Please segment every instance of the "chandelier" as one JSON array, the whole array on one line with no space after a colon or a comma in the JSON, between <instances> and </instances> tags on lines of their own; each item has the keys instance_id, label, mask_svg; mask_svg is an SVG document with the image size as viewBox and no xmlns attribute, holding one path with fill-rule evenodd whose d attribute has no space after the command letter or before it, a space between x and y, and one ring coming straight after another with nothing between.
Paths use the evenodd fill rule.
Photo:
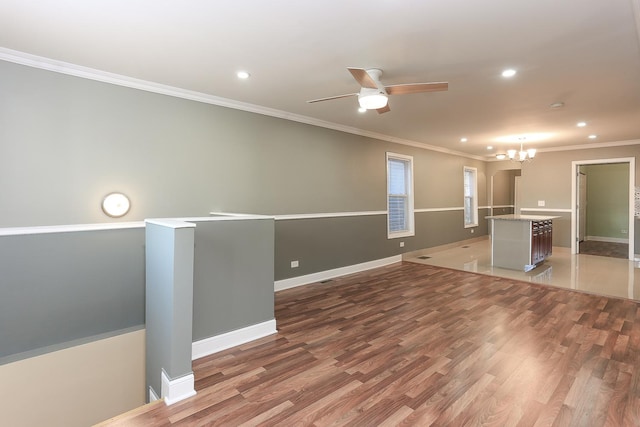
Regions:
<instances>
[{"instance_id":1,"label":"chandelier","mask_svg":"<svg viewBox=\"0 0 640 427\"><path fill-rule=\"evenodd\" d=\"M525 150L522 143L520 145L520 150L513 149L507 150L507 157L503 154L498 154L497 157L500 161L506 157L513 161L518 161L521 163L532 160L536 154L536 149L532 148Z\"/></svg>"}]
</instances>

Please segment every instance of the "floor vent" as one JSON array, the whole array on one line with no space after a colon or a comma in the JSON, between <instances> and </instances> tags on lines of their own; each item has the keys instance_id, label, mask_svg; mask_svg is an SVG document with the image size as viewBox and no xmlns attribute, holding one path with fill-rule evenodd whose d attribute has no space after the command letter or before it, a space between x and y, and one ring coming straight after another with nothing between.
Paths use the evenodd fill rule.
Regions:
<instances>
[{"instance_id":1,"label":"floor vent","mask_svg":"<svg viewBox=\"0 0 640 427\"><path fill-rule=\"evenodd\" d=\"M418 259L427 260L425 259L429 259L432 257L428 256L419 256Z\"/></svg>"},{"instance_id":2,"label":"floor vent","mask_svg":"<svg viewBox=\"0 0 640 427\"><path fill-rule=\"evenodd\" d=\"M471 246L462 246L462 248L466 249L470 247Z\"/></svg>"},{"instance_id":3,"label":"floor vent","mask_svg":"<svg viewBox=\"0 0 640 427\"><path fill-rule=\"evenodd\" d=\"M319 282L322 284L324 284L332 281L332 279L329 279L325 280Z\"/></svg>"}]
</instances>

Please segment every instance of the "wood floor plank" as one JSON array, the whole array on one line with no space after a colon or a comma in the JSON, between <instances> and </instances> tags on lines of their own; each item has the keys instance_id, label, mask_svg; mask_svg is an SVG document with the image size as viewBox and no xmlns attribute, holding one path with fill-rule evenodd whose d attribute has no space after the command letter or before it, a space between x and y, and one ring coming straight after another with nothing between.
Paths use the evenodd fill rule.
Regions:
<instances>
[{"instance_id":1,"label":"wood floor plank","mask_svg":"<svg viewBox=\"0 0 640 427\"><path fill-rule=\"evenodd\" d=\"M103 423L104 427L113 425L148 426L291 426L361 425L440 426L565 426L576 425L597 426L640 425L640 303L633 301L591 295L546 286L405 262L276 293L275 306L278 333L198 360L193 363L197 395L167 408L163 403L146 406Z\"/></svg>"}]
</instances>

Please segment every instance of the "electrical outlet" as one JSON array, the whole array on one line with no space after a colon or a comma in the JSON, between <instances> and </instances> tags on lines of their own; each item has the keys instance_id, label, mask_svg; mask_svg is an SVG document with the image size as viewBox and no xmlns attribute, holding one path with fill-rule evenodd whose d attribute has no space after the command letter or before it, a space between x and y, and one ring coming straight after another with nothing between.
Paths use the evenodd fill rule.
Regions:
<instances>
[{"instance_id":1,"label":"electrical outlet","mask_svg":"<svg viewBox=\"0 0 640 427\"><path fill-rule=\"evenodd\" d=\"M545 207L546 202L544 201L546 200L538 200L538 206L541 207Z\"/></svg>"},{"instance_id":2,"label":"electrical outlet","mask_svg":"<svg viewBox=\"0 0 640 427\"><path fill-rule=\"evenodd\" d=\"M299 267L299 261L297 260L293 260L295 261L291 261L291 268L295 268Z\"/></svg>"},{"instance_id":3,"label":"electrical outlet","mask_svg":"<svg viewBox=\"0 0 640 427\"><path fill-rule=\"evenodd\" d=\"M405 247L403 246L405 245L403 241L401 241L400 243L399 241L399 246L401 247Z\"/></svg>"},{"instance_id":4,"label":"electrical outlet","mask_svg":"<svg viewBox=\"0 0 640 427\"><path fill-rule=\"evenodd\" d=\"M621 232L623 234L627 234L628 232L628 230L624 229L622 229Z\"/></svg>"},{"instance_id":5,"label":"electrical outlet","mask_svg":"<svg viewBox=\"0 0 640 427\"><path fill-rule=\"evenodd\" d=\"M474 233L474 229L472 227L470 230L471 235L472 234Z\"/></svg>"}]
</instances>

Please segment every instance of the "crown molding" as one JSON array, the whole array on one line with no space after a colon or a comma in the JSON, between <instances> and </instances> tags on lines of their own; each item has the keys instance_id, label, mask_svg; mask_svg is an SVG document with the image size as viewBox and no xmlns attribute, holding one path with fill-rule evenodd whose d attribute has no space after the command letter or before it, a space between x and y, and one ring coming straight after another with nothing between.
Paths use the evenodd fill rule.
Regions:
<instances>
[{"instance_id":1,"label":"crown molding","mask_svg":"<svg viewBox=\"0 0 640 427\"><path fill-rule=\"evenodd\" d=\"M549 152L570 151L576 150L595 149L610 148L624 146L636 145L640 145L640 138L635 140L615 141L609 142L586 144L544 148L537 149L537 153ZM483 159L488 162L498 162L508 160L507 158L502 160L496 159L494 155L492 158Z\"/></svg>"},{"instance_id":2,"label":"crown molding","mask_svg":"<svg viewBox=\"0 0 640 427\"><path fill-rule=\"evenodd\" d=\"M383 134L284 111L212 95L148 81L56 60L6 48L0 47L0 60L59 73L101 82L145 91L248 112L315 126L402 145L488 162L499 161L493 157L480 156ZM565 151L572 150L609 147L640 144L640 140L557 147L544 149L538 149L538 152ZM631 0L633 6L639 43L640 47L640 0Z\"/></svg>"},{"instance_id":3,"label":"crown molding","mask_svg":"<svg viewBox=\"0 0 640 427\"><path fill-rule=\"evenodd\" d=\"M605 148L609 148L621 146L638 145L640 144L640 138L635 140L616 141L588 144L574 145L559 147L554 147L539 149L537 151L538 153L543 152L570 151L575 150L594 149Z\"/></svg>"},{"instance_id":4,"label":"crown molding","mask_svg":"<svg viewBox=\"0 0 640 427\"><path fill-rule=\"evenodd\" d=\"M68 75L150 92L194 101L229 108L273 117L311 125L398 144L465 157L477 160L486 160L482 157L410 140L395 137L362 129L321 120L280 110L243 102L199 92L166 85L91 68L0 47L0 60Z\"/></svg>"},{"instance_id":5,"label":"crown molding","mask_svg":"<svg viewBox=\"0 0 640 427\"><path fill-rule=\"evenodd\" d=\"M636 33L638 40L638 47L640 52L640 0L630 0L632 5L633 13L634 18L636 26Z\"/></svg>"}]
</instances>

